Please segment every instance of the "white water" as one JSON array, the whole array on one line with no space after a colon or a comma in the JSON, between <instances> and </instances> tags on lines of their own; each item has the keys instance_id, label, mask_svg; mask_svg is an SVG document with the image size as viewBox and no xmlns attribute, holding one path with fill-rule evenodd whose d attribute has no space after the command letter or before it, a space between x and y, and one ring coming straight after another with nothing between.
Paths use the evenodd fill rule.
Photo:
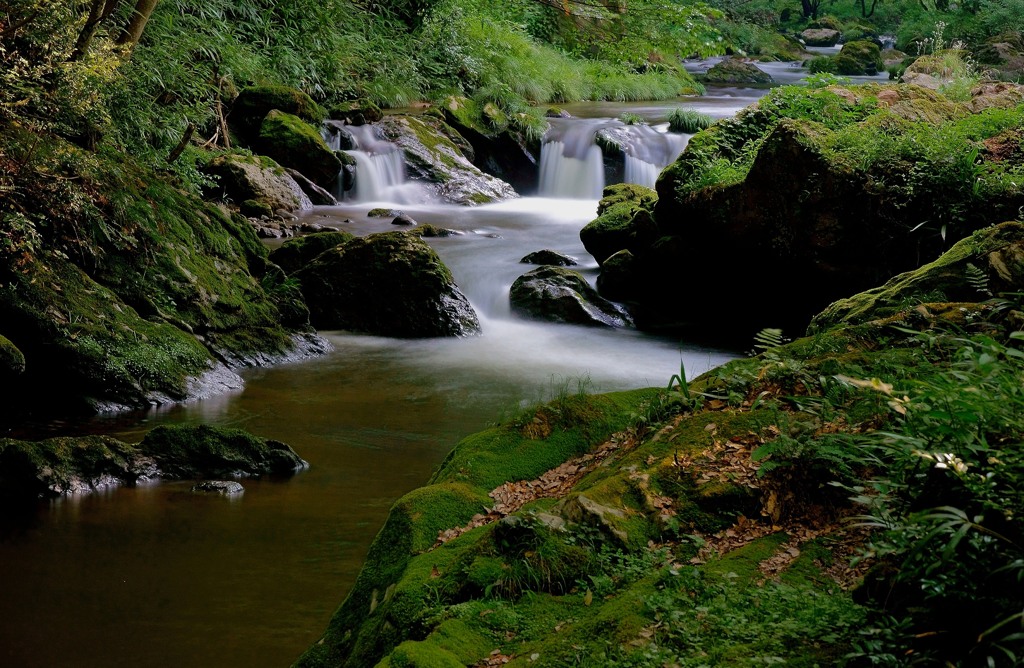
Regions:
<instances>
[{"instance_id":1,"label":"white water","mask_svg":"<svg viewBox=\"0 0 1024 668\"><path fill-rule=\"evenodd\" d=\"M338 185L335 194L339 200L346 199L359 203L376 202L390 202L402 204L411 204L427 200L427 192L421 185L407 180L404 154L399 146L378 136L376 126L372 125L345 126L345 130L352 138L355 148L346 152L357 162L354 187L348 192L342 192L343 177L339 174ZM332 150L339 150L341 143L341 134L324 129L324 136Z\"/></svg>"},{"instance_id":2,"label":"white water","mask_svg":"<svg viewBox=\"0 0 1024 668\"><path fill-rule=\"evenodd\" d=\"M616 119L550 119L551 126L542 146L540 169L540 195L544 197L599 199L606 184L605 157L596 137L601 133L605 133L622 147L624 155L624 182L653 187L660 171L676 159L685 147L690 135L668 133L666 124L655 127L645 124L628 125Z\"/></svg>"}]
</instances>

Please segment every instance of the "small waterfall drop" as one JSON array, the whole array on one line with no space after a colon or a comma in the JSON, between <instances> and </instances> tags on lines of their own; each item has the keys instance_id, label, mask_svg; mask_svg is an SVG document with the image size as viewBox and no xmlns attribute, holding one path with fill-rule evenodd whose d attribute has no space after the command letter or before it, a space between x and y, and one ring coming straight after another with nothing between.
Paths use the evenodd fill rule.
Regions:
<instances>
[{"instance_id":1,"label":"small waterfall drop","mask_svg":"<svg viewBox=\"0 0 1024 668\"><path fill-rule=\"evenodd\" d=\"M357 202L389 202L401 204L410 204L422 202L427 198L425 191L419 184L407 181L404 154L399 146L378 136L376 127L372 125L338 127L332 123L324 128L324 138L332 150L344 150L355 162L354 186L346 193L343 188L344 172L339 176L337 198Z\"/></svg>"},{"instance_id":2,"label":"small waterfall drop","mask_svg":"<svg viewBox=\"0 0 1024 668\"><path fill-rule=\"evenodd\" d=\"M540 167L540 196L585 199L600 199L607 180L618 180L653 187L661 170L676 159L685 147L690 135L668 133L666 124L656 128L644 124L628 125L616 119L556 119L550 119L551 128L545 137L542 147ZM621 152L621 162L610 178L606 178L607 164L600 143L617 147Z\"/></svg>"}]
</instances>

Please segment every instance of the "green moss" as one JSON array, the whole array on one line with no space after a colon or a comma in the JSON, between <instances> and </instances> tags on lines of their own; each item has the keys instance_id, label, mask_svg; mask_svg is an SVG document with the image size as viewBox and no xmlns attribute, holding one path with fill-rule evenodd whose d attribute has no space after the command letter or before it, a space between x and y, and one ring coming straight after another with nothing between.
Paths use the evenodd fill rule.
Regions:
<instances>
[{"instance_id":1,"label":"green moss","mask_svg":"<svg viewBox=\"0 0 1024 668\"><path fill-rule=\"evenodd\" d=\"M333 231L329 232L320 232L287 240L282 245L270 252L269 260L278 265L288 274L294 273L311 262L323 252L352 240L354 236L350 233L341 231Z\"/></svg>"},{"instance_id":2,"label":"green moss","mask_svg":"<svg viewBox=\"0 0 1024 668\"><path fill-rule=\"evenodd\" d=\"M274 212L270 205L259 200L249 199L240 203L239 208L241 214L250 218L273 218Z\"/></svg>"},{"instance_id":3,"label":"green moss","mask_svg":"<svg viewBox=\"0 0 1024 668\"><path fill-rule=\"evenodd\" d=\"M580 237L587 250L599 263L603 263L617 252L627 248L630 244L633 233L633 219L638 211L652 209L657 200L657 194L649 188L632 184L617 184L606 187L598 206L598 217L586 225L580 232Z\"/></svg>"},{"instance_id":4,"label":"green moss","mask_svg":"<svg viewBox=\"0 0 1024 668\"><path fill-rule=\"evenodd\" d=\"M45 497L59 495L75 491L88 491L92 485L106 486L112 482L133 482L138 476L135 467L136 452L133 446L109 437L89 436L80 438L60 437L34 442L0 438L0 497L13 496Z\"/></svg>"},{"instance_id":5,"label":"green moss","mask_svg":"<svg viewBox=\"0 0 1024 668\"><path fill-rule=\"evenodd\" d=\"M301 91L285 86L268 85L249 87L241 91L232 106L230 121L245 134L253 134L258 131L261 123L270 111L275 110L291 114L311 123L319 124L327 117L326 112L307 95Z\"/></svg>"},{"instance_id":6,"label":"green moss","mask_svg":"<svg viewBox=\"0 0 1024 668\"><path fill-rule=\"evenodd\" d=\"M707 573L715 575L726 576L741 584L750 585L762 576L758 568L759 564L774 555L789 538L787 534L780 532L757 539L749 544L730 552L721 558L710 561L704 568Z\"/></svg>"},{"instance_id":7,"label":"green moss","mask_svg":"<svg viewBox=\"0 0 1024 668\"><path fill-rule=\"evenodd\" d=\"M260 151L284 166L298 170L322 187L331 188L342 166L341 161L328 147L317 128L307 123L297 116L272 109L266 116L259 127L258 146Z\"/></svg>"},{"instance_id":8,"label":"green moss","mask_svg":"<svg viewBox=\"0 0 1024 668\"><path fill-rule=\"evenodd\" d=\"M327 115L330 119L346 121L350 124L357 126L380 121L383 117L382 109L370 100L361 99L359 100L342 102L332 105L328 108Z\"/></svg>"},{"instance_id":9,"label":"green moss","mask_svg":"<svg viewBox=\"0 0 1024 668\"><path fill-rule=\"evenodd\" d=\"M150 431L138 446L140 452L155 459L164 474L177 478L194 478L260 474L291 474L307 465L290 447L280 442L256 437L242 430L220 428L207 425L176 425L158 427Z\"/></svg>"},{"instance_id":10,"label":"green moss","mask_svg":"<svg viewBox=\"0 0 1024 668\"><path fill-rule=\"evenodd\" d=\"M25 358L23 353L8 339L0 334L0 378L10 379L21 374L25 371Z\"/></svg>"}]
</instances>

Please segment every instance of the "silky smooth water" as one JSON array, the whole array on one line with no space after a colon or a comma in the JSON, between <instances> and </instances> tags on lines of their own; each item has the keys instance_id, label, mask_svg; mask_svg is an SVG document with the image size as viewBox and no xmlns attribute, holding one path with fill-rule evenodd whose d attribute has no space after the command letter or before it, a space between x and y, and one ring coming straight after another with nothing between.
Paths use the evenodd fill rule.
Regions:
<instances>
[{"instance_id":1,"label":"silky smooth water","mask_svg":"<svg viewBox=\"0 0 1024 668\"><path fill-rule=\"evenodd\" d=\"M161 423L207 423L241 428L291 444L312 466L291 479L243 481L246 493L234 499L193 495L189 483L160 483L0 510L0 666L89 668L199 666L252 668L287 666L318 637L353 582L373 538L396 498L422 484L458 439L516 413L521 407L566 390L606 391L665 384L683 363L691 376L726 361L732 353L629 331L546 324L525 320L510 313L507 295L510 282L531 268L518 260L531 251L549 248L580 258L582 271L592 280L597 266L580 244L578 232L596 213L596 201L529 198L479 208L397 205L420 222L461 231L459 236L431 240L480 315L484 332L477 338L409 341L326 332L336 350L325 357L243 373L247 386L237 393L154 412L27 426L35 434L109 433L130 440ZM715 88L706 97L643 105L596 103L565 106L580 117L616 117L626 109L662 123L671 109L684 104L723 118L765 93L757 89ZM394 203L367 202L313 210L309 219L360 234L393 229L388 219L368 219L369 208Z\"/></svg>"}]
</instances>

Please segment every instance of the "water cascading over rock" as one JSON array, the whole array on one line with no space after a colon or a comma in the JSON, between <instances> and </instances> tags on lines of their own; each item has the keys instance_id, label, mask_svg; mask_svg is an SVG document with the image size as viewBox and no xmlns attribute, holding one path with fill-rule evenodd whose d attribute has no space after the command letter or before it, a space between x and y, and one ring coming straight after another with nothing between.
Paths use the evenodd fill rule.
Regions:
<instances>
[{"instance_id":1,"label":"water cascading over rock","mask_svg":"<svg viewBox=\"0 0 1024 668\"><path fill-rule=\"evenodd\" d=\"M551 128L545 136L542 148L540 171L540 195L550 197L600 199L606 183L625 182L653 187L658 175L663 168L675 160L685 147L690 135L669 133L645 124L629 125L615 119L568 119L550 118Z\"/></svg>"},{"instance_id":2,"label":"water cascading over rock","mask_svg":"<svg viewBox=\"0 0 1024 668\"><path fill-rule=\"evenodd\" d=\"M399 146L380 137L375 125L343 126L331 123L325 126L325 138L332 150L344 150L355 162L354 184L350 190L344 191L345 176L344 171L339 177L335 195L340 199L349 199L356 202L388 201L399 203L414 203L423 199L423 193L416 185L407 181L404 156Z\"/></svg>"}]
</instances>

